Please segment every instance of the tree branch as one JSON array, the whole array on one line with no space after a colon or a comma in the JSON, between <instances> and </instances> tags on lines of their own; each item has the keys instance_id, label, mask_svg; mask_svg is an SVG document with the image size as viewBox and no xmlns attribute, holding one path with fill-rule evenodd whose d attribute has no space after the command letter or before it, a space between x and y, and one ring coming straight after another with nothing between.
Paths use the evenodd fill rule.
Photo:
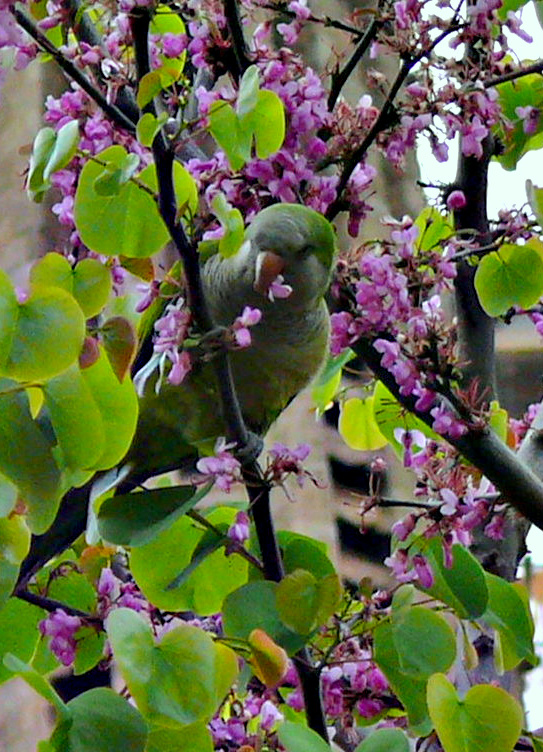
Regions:
<instances>
[{"instance_id":1,"label":"tree branch","mask_svg":"<svg viewBox=\"0 0 543 752\"><path fill-rule=\"evenodd\" d=\"M530 74L537 73L543 74L543 59L529 66L487 80L482 84L486 88L491 88L503 83L512 81Z\"/></svg>"},{"instance_id":2,"label":"tree branch","mask_svg":"<svg viewBox=\"0 0 543 752\"><path fill-rule=\"evenodd\" d=\"M504 496L504 501L508 502L536 526L543 530L543 483L526 464L519 459L498 437L490 428L478 429L469 428L466 434L457 439L443 438L454 447L489 479ZM432 416L415 408L415 398L401 395L399 386L390 372L381 366L381 354L374 349L371 340L362 339L352 345L353 350L364 360L377 377L403 406L431 427L433 422Z\"/></svg>"},{"instance_id":3,"label":"tree branch","mask_svg":"<svg viewBox=\"0 0 543 752\"><path fill-rule=\"evenodd\" d=\"M226 21L233 46L233 54L237 69L235 78L239 79L250 65L250 61L239 14L239 10L237 0L224 0L224 5Z\"/></svg>"},{"instance_id":4,"label":"tree branch","mask_svg":"<svg viewBox=\"0 0 543 752\"><path fill-rule=\"evenodd\" d=\"M122 112L116 105L109 103L105 97L83 73L57 49L39 29L25 12L15 6L11 11L16 21L37 43L42 49L53 57L61 69L87 93L91 98L116 125L130 132L135 134L135 123Z\"/></svg>"},{"instance_id":5,"label":"tree branch","mask_svg":"<svg viewBox=\"0 0 543 752\"><path fill-rule=\"evenodd\" d=\"M14 592L14 596L24 601L41 608L49 612L53 612L58 609L62 610L66 613L80 618L90 623L102 626L103 621L100 617L70 606L63 602L34 593L23 588L19 588Z\"/></svg>"}]
</instances>

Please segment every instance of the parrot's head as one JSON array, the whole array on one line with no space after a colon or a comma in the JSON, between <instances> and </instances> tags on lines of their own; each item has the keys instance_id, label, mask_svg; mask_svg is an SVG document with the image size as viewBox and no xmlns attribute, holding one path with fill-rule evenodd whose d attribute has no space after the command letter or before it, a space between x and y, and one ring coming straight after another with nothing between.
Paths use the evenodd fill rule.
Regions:
<instances>
[{"instance_id":1,"label":"parrot's head","mask_svg":"<svg viewBox=\"0 0 543 752\"><path fill-rule=\"evenodd\" d=\"M292 302L303 304L322 297L328 288L335 256L336 243L334 231L330 223L320 214L314 210L298 204L281 204L271 205L259 213L247 230L243 249L252 268L254 275L253 288L260 294L267 297L271 283L281 274L285 282L293 288Z\"/></svg>"}]
</instances>

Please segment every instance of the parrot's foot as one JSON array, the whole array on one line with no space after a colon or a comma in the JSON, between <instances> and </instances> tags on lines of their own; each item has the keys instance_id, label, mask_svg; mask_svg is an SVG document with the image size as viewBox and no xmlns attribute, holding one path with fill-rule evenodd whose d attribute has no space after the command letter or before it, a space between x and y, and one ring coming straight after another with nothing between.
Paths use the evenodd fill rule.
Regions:
<instances>
[{"instance_id":1,"label":"parrot's foot","mask_svg":"<svg viewBox=\"0 0 543 752\"><path fill-rule=\"evenodd\" d=\"M251 464L257 460L263 449L264 445L263 439L258 434L248 431L248 438L246 444L235 452L236 456L243 466L246 466Z\"/></svg>"}]
</instances>

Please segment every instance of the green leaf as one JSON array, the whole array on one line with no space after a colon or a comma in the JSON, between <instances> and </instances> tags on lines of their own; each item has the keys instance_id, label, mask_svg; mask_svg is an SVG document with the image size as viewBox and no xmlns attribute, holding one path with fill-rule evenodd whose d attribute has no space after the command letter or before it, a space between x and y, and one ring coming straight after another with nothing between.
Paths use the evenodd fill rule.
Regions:
<instances>
[{"instance_id":1,"label":"green leaf","mask_svg":"<svg viewBox=\"0 0 543 752\"><path fill-rule=\"evenodd\" d=\"M99 470L104 470L114 466L124 457L131 444L137 423L139 406L137 395L131 379L126 379L120 383L111 366L104 352L92 365L81 372L84 380L91 391L93 399L101 413L105 435L105 448L99 458L94 464L92 469Z\"/></svg>"},{"instance_id":2,"label":"green leaf","mask_svg":"<svg viewBox=\"0 0 543 752\"><path fill-rule=\"evenodd\" d=\"M44 179L44 171L56 143L57 135L53 128L49 127L45 127L38 132L34 140L32 152L29 164L29 169L26 186L27 195L32 200L39 203L43 200L43 195L49 187L49 182Z\"/></svg>"},{"instance_id":3,"label":"green leaf","mask_svg":"<svg viewBox=\"0 0 543 752\"><path fill-rule=\"evenodd\" d=\"M67 729L61 728L57 738L54 731L51 741L56 752L117 752L121 749L125 752L143 752L146 746L147 734L147 726L138 710L131 706L126 699L120 696L109 688L102 687L89 690L72 699L67 705L71 722Z\"/></svg>"},{"instance_id":4,"label":"green leaf","mask_svg":"<svg viewBox=\"0 0 543 752\"><path fill-rule=\"evenodd\" d=\"M89 671L93 668L104 658L105 636L103 632L98 632L91 627L84 627L78 630L76 655L73 667L74 675L80 675Z\"/></svg>"},{"instance_id":5,"label":"green leaf","mask_svg":"<svg viewBox=\"0 0 543 752\"><path fill-rule=\"evenodd\" d=\"M239 555L226 556L222 547L204 558L194 570L175 587L169 587L190 564L204 536L204 531L193 521L185 516L177 520L150 542L132 550L130 558L131 571L138 585L153 604L163 609L175 611L191 610L201 614L209 614L219 611L224 598L247 580L248 562ZM236 509L223 507L204 513L209 522L218 527L231 525L235 519Z\"/></svg>"},{"instance_id":6,"label":"green leaf","mask_svg":"<svg viewBox=\"0 0 543 752\"><path fill-rule=\"evenodd\" d=\"M22 516L16 515L11 518L0 519L0 608L7 602L17 581L20 565L30 549L30 532Z\"/></svg>"},{"instance_id":7,"label":"green leaf","mask_svg":"<svg viewBox=\"0 0 543 752\"><path fill-rule=\"evenodd\" d=\"M23 392L8 392L17 386L15 382L0 378L0 472L12 483L17 486L21 495L29 508L28 523L33 533L43 533L53 521L62 493L60 485L61 478L59 469L53 457L52 446L30 414L27 394Z\"/></svg>"},{"instance_id":8,"label":"green leaf","mask_svg":"<svg viewBox=\"0 0 543 752\"><path fill-rule=\"evenodd\" d=\"M516 107L533 106L539 109L543 104L543 85L539 74L530 74L510 82L506 82L497 86L499 95L498 102L505 119L498 124L492 129L497 133L504 150L495 158L506 170L513 170L518 162L524 154L533 149L541 148L541 134L543 130L543 124L540 119L534 134L525 134L524 129L524 123L516 112ZM501 123L508 123L506 127Z\"/></svg>"},{"instance_id":9,"label":"green leaf","mask_svg":"<svg viewBox=\"0 0 543 752\"><path fill-rule=\"evenodd\" d=\"M50 684L34 669L29 665L16 656L11 653L4 654L3 662L8 670L18 675L23 679L39 694L54 707L61 719L69 719L69 712L65 704Z\"/></svg>"},{"instance_id":10,"label":"green leaf","mask_svg":"<svg viewBox=\"0 0 543 752\"><path fill-rule=\"evenodd\" d=\"M453 228L450 217L441 213L437 208L428 206L423 209L416 219L415 224L420 230L417 242L417 248L422 251L436 250L441 242L451 237L453 232Z\"/></svg>"},{"instance_id":11,"label":"green leaf","mask_svg":"<svg viewBox=\"0 0 543 752\"><path fill-rule=\"evenodd\" d=\"M500 247L499 251L490 253L481 259L477 268L474 282L476 291L482 307L489 316L498 316L504 314L511 306L518 305L526 309L535 304L543 294L543 260L537 251L527 245L521 246L509 244L505 244Z\"/></svg>"},{"instance_id":12,"label":"green leaf","mask_svg":"<svg viewBox=\"0 0 543 752\"><path fill-rule=\"evenodd\" d=\"M95 192L101 196L113 196L118 195L122 187L135 175L140 163L140 158L137 154L129 153L120 163L112 162L108 162L102 173L95 179L93 186Z\"/></svg>"},{"instance_id":13,"label":"green leaf","mask_svg":"<svg viewBox=\"0 0 543 752\"><path fill-rule=\"evenodd\" d=\"M71 120L64 124L56 134L56 139L52 150L43 171L43 177L44 181L48 181L51 175L57 171L68 165L76 153L80 138L79 127L79 122L76 120Z\"/></svg>"},{"instance_id":14,"label":"green leaf","mask_svg":"<svg viewBox=\"0 0 543 752\"><path fill-rule=\"evenodd\" d=\"M275 643L263 630L255 629L250 634L248 640L251 651L251 655L250 662L258 678L269 688L274 688L281 683L287 672L289 665L289 660L286 651Z\"/></svg>"},{"instance_id":15,"label":"green leaf","mask_svg":"<svg viewBox=\"0 0 543 752\"><path fill-rule=\"evenodd\" d=\"M497 14L499 19L503 22L507 21L507 16L510 11L515 12L525 5L530 1L528 0L505 0L502 4L497 10Z\"/></svg>"},{"instance_id":16,"label":"green leaf","mask_svg":"<svg viewBox=\"0 0 543 752\"><path fill-rule=\"evenodd\" d=\"M0 474L0 518L7 517L12 511L17 501L17 490L16 486ZM0 408L2 404L1 397L0 398Z\"/></svg>"},{"instance_id":17,"label":"green leaf","mask_svg":"<svg viewBox=\"0 0 543 752\"><path fill-rule=\"evenodd\" d=\"M341 381L342 370L345 365L357 355L348 347L344 352L336 356L329 356L328 360L313 383L311 394L312 398L316 405L319 415L323 413L331 403L339 388Z\"/></svg>"},{"instance_id":18,"label":"green leaf","mask_svg":"<svg viewBox=\"0 0 543 752\"><path fill-rule=\"evenodd\" d=\"M326 546L321 541L290 531L278 531L278 540L282 550L284 567L287 574L299 569L305 569L312 573L316 579L321 579L335 572L334 566L326 553Z\"/></svg>"},{"instance_id":19,"label":"green leaf","mask_svg":"<svg viewBox=\"0 0 543 752\"><path fill-rule=\"evenodd\" d=\"M57 287L63 289L74 297L80 306L86 318L96 316L103 308L107 302L112 288L111 273L102 263L95 259L88 258L78 262L73 269L66 258L57 253L48 253L33 266L30 273L30 280L33 285L40 285L44 287Z\"/></svg>"},{"instance_id":20,"label":"green leaf","mask_svg":"<svg viewBox=\"0 0 543 752\"><path fill-rule=\"evenodd\" d=\"M490 403L490 413L489 424L490 426L501 440L505 443L507 439L509 420L509 416L507 410L501 408L499 402L493 399Z\"/></svg>"},{"instance_id":21,"label":"green leaf","mask_svg":"<svg viewBox=\"0 0 543 752\"><path fill-rule=\"evenodd\" d=\"M288 628L297 633L306 636L317 626L316 619L318 607L318 597L317 580L310 572L299 569L292 573L286 575L278 585L276 593L277 610L282 621Z\"/></svg>"},{"instance_id":22,"label":"green leaf","mask_svg":"<svg viewBox=\"0 0 543 752\"><path fill-rule=\"evenodd\" d=\"M443 546L440 538L423 539L419 538L411 546L411 553L420 552L426 557L434 575L434 582L431 588L427 589L417 586L433 597L452 607L461 619L474 619L480 617L486 609L489 595L484 570L480 564L467 548L459 544L453 544L452 549L452 567L446 567L444 561Z\"/></svg>"},{"instance_id":23,"label":"green leaf","mask_svg":"<svg viewBox=\"0 0 543 752\"><path fill-rule=\"evenodd\" d=\"M392 625L386 622L381 622L374 631L374 660L385 675L391 687L404 706L407 712L411 729L418 735L425 736L430 733L432 726L428 713L426 698L426 688L427 680L404 672L401 667L400 660Z\"/></svg>"},{"instance_id":24,"label":"green leaf","mask_svg":"<svg viewBox=\"0 0 543 752\"><path fill-rule=\"evenodd\" d=\"M8 276L4 271L0 269L0 370L4 368L9 356L17 330L18 308L19 307L13 286Z\"/></svg>"},{"instance_id":25,"label":"green leaf","mask_svg":"<svg viewBox=\"0 0 543 752\"><path fill-rule=\"evenodd\" d=\"M223 149L234 172L239 171L244 165L247 160L246 156L247 148L247 139L249 144L249 157L250 155L250 133L248 138L241 130L238 118L232 106L223 100L217 100L212 103L209 113L209 130L219 146Z\"/></svg>"},{"instance_id":26,"label":"green leaf","mask_svg":"<svg viewBox=\"0 0 543 752\"><path fill-rule=\"evenodd\" d=\"M2 375L21 381L41 381L55 376L76 362L82 347L85 334L85 320L81 310L71 295L58 288L47 288L35 287L26 302L17 305L17 317L9 354L3 365ZM7 324L10 330L12 325L10 303ZM0 316L4 313L5 307L0 308ZM9 293L3 300L10 299Z\"/></svg>"},{"instance_id":27,"label":"green leaf","mask_svg":"<svg viewBox=\"0 0 543 752\"><path fill-rule=\"evenodd\" d=\"M268 90L261 90L258 94L258 103L254 112L247 118L250 122L253 129L256 147L256 154L259 159L266 159L277 152L283 144L285 135L285 114L283 102L275 92Z\"/></svg>"},{"instance_id":28,"label":"green leaf","mask_svg":"<svg viewBox=\"0 0 543 752\"><path fill-rule=\"evenodd\" d=\"M106 321L100 328L101 337L105 351L111 366L119 381L122 382L129 372L133 361L137 353L138 342L136 332L133 326L129 320L121 316L113 316Z\"/></svg>"},{"instance_id":29,"label":"green leaf","mask_svg":"<svg viewBox=\"0 0 543 752\"><path fill-rule=\"evenodd\" d=\"M175 161L173 167L173 175L174 185L179 214L190 219L198 211L199 197L198 190L194 179L187 169L182 166L178 161Z\"/></svg>"},{"instance_id":30,"label":"green leaf","mask_svg":"<svg viewBox=\"0 0 543 752\"><path fill-rule=\"evenodd\" d=\"M66 465L72 469L94 468L105 449L105 428L101 413L93 397L92 392L77 365L73 365L61 374L50 380L42 388L49 416Z\"/></svg>"},{"instance_id":31,"label":"green leaf","mask_svg":"<svg viewBox=\"0 0 543 752\"><path fill-rule=\"evenodd\" d=\"M170 726L157 724L151 724L147 746L145 752L213 752L214 747L211 735L206 723L199 722L194 724L184 726L180 729L174 728Z\"/></svg>"},{"instance_id":32,"label":"green leaf","mask_svg":"<svg viewBox=\"0 0 543 752\"><path fill-rule=\"evenodd\" d=\"M225 198L224 194L220 192L216 194L211 203L214 214L218 219L224 231L223 235L219 240L218 248L221 255L226 258L234 255L239 249L243 243L244 231L244 227L243 218L239 209L232 208Z\"/></svg>"},{"instance_id":33,"label":"green leaf","mask_svg":"<svg viewBox=\"0 0 543 752\"><path fill-rule=\"evenodd\" d=\"M526 192L528 201L540 227L543 227L543 189L535 185L531 180L526 180Z\"/></svg>"},{"instance_id":34,"label":"green leaf","mask_svg":"<svg viewBox=\"0 0 543 752\"><path fill-rule=\"evenodd\" d=\"M97 605L97 597L96 590L89 581L86 576L76 571L70 571L67 574L53 578L49 584L48 589L48 595L55 600L60 601L71 607L90 613L94 613Z\"/></svg>"},{"instance_id":35,"label":"green leaf","mask_svg":"<svg viewBox=\"0 0 543 752\"><path fill-rule=\"evenodd\" d=\"M251 65L245 71L240 82L238 97L236 105L236 112L239 118L242 118L254 111L258 103L259 87L259 80L258 69L256 65Z\"/></svg>"},{"instance_id":36,"label":"green leaf","mask_svg":"<svg viewBox=\"0 0 543 752\"><path fill-rule=\"evenodd\" d=\"M298 569L292 573L286 575L278 585L276 595L277 610L282 621L289 629L302 635L308 635L315 629L327 621L337 608L341 598L341 588L338 577L335 573L328 576L319 581L307 570Z\"/></svg>"},{"instance_id":37,"label":"green leaf","mask_svg":"<svg viewBox=\"0 0 543 752\"><path fill-rule=\"evenodd\" d=\"M154 139L164 124L168 119L168 113L163 113L157 118L151 113L144 113L137 123L136 130L136 134L139 142L144 146L151 147Z\"/></svg>"},{"instance_id":38,"label":"green leaf","mask_svg":"<svg viewBox=\"0 0 543 752\"><path fill-rule=\"evenodd\" d=\"M330 752L331 748L316 732L309 728L286 720L279 728L277 733L279 740L286 750L286 752Z\"/></svg>"},{"instance_id":39,"label":"green leaf","mask_svg":"<svg viewBox=\"0 0 543 752\"><path fill-rule=\"evenodd\" d=\"M2 662L4 655L9 652L15 655L22 661L30 661L40 638L40 634L38 630L38 623L48 615L45 611L35 606L13 597L8 600L0 609L0 684L12 677L13 673Z\"/></svg>"},{"instance_id":40,"label":"green leaf","mask_svg":"<svg viewBox=\"0 0 543 752\"><path fill-rule=\"evenodd\" d=\"M410 747L405 733L398 729L388 728L383 728L372 732L356 749L355 752L409 752Z\"/></svg>"},{"instance_id":41,"label":"green leaf","mask_svg":"<svg viewBox=\"0 0 543 752\"><path fill-rule=\"evenodd\" d=\"M469 690L463 700L459 700L453 685L443 674L436 674L428 681L428 705L430 714L441 743L446 752L511 752L521 733L523 721L523 713L517 701L502 688L482 684L474 686Z\"/></svg>"},{"instance_id":42,"label":"green leaf","mask_svg":"<svg viewBox=\"0 0 543 752\"><path fill-rule=\"evenodd\" d=\"M347 399L340 404L340 414L338 430L345 443L351 448L356 450L373 451L382 448L387 444L387 440L380 431L374 416L374 397L372 396L363 400L356 397Z\"/></svg>"},{"instance_id":43,"label":"green leaf","mask_svg":"<svg viewBox=\"0 0 543 752\"><path fill-rule=\"evenodd\" d=\"M481 618L496 630L499 640L499 650L496 657L500 658L503 670L512 670L524 659L535 665L537 661L533 644L534 626L525 589L522 585L512 584L485 571L485 577L489 595L488 606Z\"/></svg>"},{"instance_id":44,"label":"green leaf","mask_svg":"<svg viewBox=\"0 0 543 752\"><path fill-rule=\"evenodd\" d=\"M118 667L141 712L153 723L176 727L210 720L236 677L238 672L237 659L233 651L221 644L215 643L209 635L198 628L183 624L169 631L155 644L149 627L139 615L129 609L121 608L112 612L107 619L107 632Z\"/></svg>"},{"instance_id":45,"label":"green leaf","mask_svg":"<svg viewBox=\"0 0 543 752\"><path fill-rule=\"evenodd\" d=\"M254 629L260 629L267 633L271 638L291 655L301 648L305 642L304 638L294 632L283 623L277 607L276 596L278 584L267 581L255 581L247 584L230 593L224 602L222 607L224 630L227 636L244 640L248 640L251 633Z\"/></svg>"},{"instance_id":46,"label":"green leaf","mask_svg":"<svg viewBox=\"0 0 543 752\"><path fill-rule=\"evenodd\" d=\"M206 485L197 490L192 486L180 486L147 490L140 492L118 495L105 500L98 512L98 527L100 534L105 540L118 545L137 547L149 543L204 498L210 490L210 486Z\"/></svg>"},{"instance_id":47,"label":"green leaf","mask_svg":"<svg viewBox=\"0 0 543 752\"><path fill-rule=\"evenodd\" d=\"M75 198L74 211L75 223L83 242L94 251L108 256L115 255L122 255L130 257L148 257L161 250L170 237L161 218L154 198L145 190L131 181L121 186L117 195L107 196L98 195L94 187L95 181L103 173L103 166L88 160L81 173ZM124 164L127 154L123 147L116 145L109 148L97 155L99 159L120 167ZM138 181L146 185L152 190L156 190L156 173L154 165L150 165L138 174Z\"/></svg>"},{"instance_id":48,"label":"green leaf","mask_svg":"<svg viewBox=\"0 0 543 752\"><path fill-rule=\"evenodd\" d=\"M158 70L153 70L143 76L140 80L138 85L137 100L138 108L143 109L148 104L161 92L164 87L161 75Z\"/></svg>"},{"instance_id":49,"label":"green leaf","mask_svg":"<svg viewBox=\"0 0 543 752\"><path fill-rule=\"evenodd\" d=\"M390 444L399 457L403 457L404 447L395 439L394 430L399 427L406 431L418 430L425 436L433 440L440 440L439 436L421 420L401 406L388 389L379 381L375 387L373 406L375 419L380 431Z\"/></svg>"},{"instance_id":50,"label":"green leaf","mask_svg":"<svg viewBox=\"0 0 543 752\"><path fill-rule=\"evenodd\" d=\"M392 636L399 661L399 669L405 674L420 679L426 679L431 675L437 672L447 671L453 663L456 656L456 639L453 629L441 615L424 607L416 606L410 608L392 612Z\"/></svg>"}]
</instances>

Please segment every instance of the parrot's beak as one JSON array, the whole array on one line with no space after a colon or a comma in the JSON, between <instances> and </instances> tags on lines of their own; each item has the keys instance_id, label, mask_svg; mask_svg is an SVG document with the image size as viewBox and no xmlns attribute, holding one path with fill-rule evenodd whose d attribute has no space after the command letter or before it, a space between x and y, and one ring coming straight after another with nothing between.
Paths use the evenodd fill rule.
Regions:
<instances>
[{"instance_id":1,"label":"parrot's beak","mask_svg":"<svg viewBox=\"0 0 543 752\"><path fill-rule=\"evenodd\" d=\"M277 254L271 251L265 251L258 254L256 258L255 273L255 280L253 286L256 291L267 297L271 283L283 272L285 265L285 260Z\"/></svg>"}]
</instances>

